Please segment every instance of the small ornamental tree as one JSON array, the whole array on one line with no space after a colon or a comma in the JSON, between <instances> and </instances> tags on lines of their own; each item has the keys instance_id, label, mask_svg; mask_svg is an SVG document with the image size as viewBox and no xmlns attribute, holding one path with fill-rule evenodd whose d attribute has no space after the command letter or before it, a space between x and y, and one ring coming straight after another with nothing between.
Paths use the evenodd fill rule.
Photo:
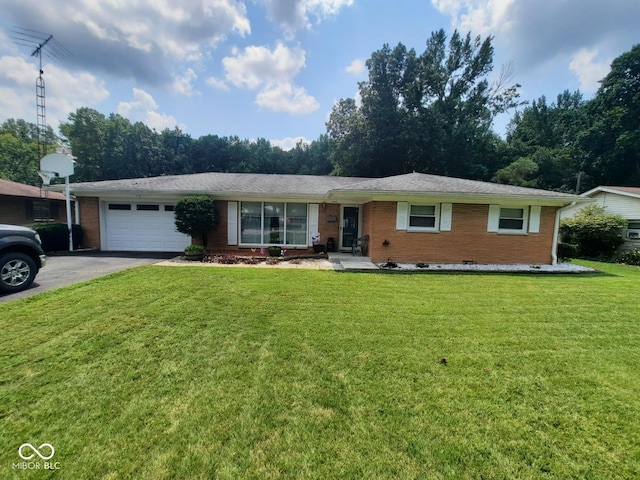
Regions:
<instances>
[{"instance_id":1,"label":"small ornamental tree","mask_svg":"<svg viewBox=\"0 0 640 480\"><path fill-rule=\"evenodd\" d=\"M205 195L191 195L183 198L176 203L174 214L176 229L182 233L193 236L199 235L201 237L203 246L207 247L207 233L216 227L218 222L218 213L215 207L215 202L212 197Z\"/></svg>"},{"instance_id":2,"label":"small ornamental tree","mask_svg":"<svg viewBox=\"0 0 640 480\"><path fill-rule=\"evenodd\" d=\"M620 215L605 213L604 207L596 205L590 205L580 210L576 216L562 220L560 230L564 242L577 245L579 256L589 258L606 257L611 258L618 246L624 243L621 234L628 221Z\"/></svg>"}]
</instances>

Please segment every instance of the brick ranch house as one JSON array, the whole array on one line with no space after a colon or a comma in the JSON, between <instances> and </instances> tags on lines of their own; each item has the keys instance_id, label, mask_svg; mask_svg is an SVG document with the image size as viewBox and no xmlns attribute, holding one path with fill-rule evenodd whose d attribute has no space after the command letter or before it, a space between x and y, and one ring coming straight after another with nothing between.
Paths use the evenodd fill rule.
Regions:
<instances>
[{"instance_id":1,"label":"brick ranch house","mask_svg":"<svg viewBox=\"0 0 640 480\"><path fill-rule=\"evenodd\" d=\"M0 223L24 225L40 222L66 222L66 212L65 197L62 193L47 191L38 187L24 184L0 178Z\"/></svg>"},{"instance_id":2,"label":"brick ranch house","mask_svg":"<svg viewBox=\"0 0 640 480\"><path fill-rule=\"evenodd\" d=\"M451 263L473 262L503 264L555 264L560 208L589 200L579 196L542 190L416 173L374 179L327 176L225 173L203 173L198 174L80 183L71 184L71 190L79 202L80 222L83 228L86 246L109 251L179 251L192 242L190 238L175 231L173 210L176 201L188 194L207 194L214 197L220 220L217 229L209 233L208 250L217 252L249 250L276 244L288 250L312 251L312 236L319 232L322 245L332 239L336 250L349 250L354 238L369 235L369 255L372 261Z\"/></svg>"}]
</instances>

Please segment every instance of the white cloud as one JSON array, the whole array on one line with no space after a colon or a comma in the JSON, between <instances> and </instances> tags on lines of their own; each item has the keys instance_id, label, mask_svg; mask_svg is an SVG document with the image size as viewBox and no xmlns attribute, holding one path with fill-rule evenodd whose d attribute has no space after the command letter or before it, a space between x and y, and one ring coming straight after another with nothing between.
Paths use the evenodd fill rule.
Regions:
<instances>
[{"instance_id":1,"label":"white cloud","mask_svg":"<svg viewBox=\"0 0 640 480\"><path fill-rule=\"evenodd\" d=\"M319 106L318 102L306 92L305 88L293 85L294 78L305 65L305 51L298 47L290 48L280 44L272 51L262 46L250 46L230 57L225 57L222 62L225 69L226 80L237 87L251 89L261 88L256 97L256 103L261 106L275 111L296 114L306 114L315 111Z\"/></svg>"},{"instance_id":2,"label":"white cloud","mask_svg":"<svg viewBox=\"0 0 640 480\"><path fill-rule=\"evenodd\" d=\"M190 98L194 93L193 85L193 81L197 79L197 75L193 69L188 68L185 73L181 76L175 76L174 78L173 89L177 92Z\"/></svg>"},{"instance_id":3,"label":"white cloud","mask_svg":"<svg viewBox=\"0 0 640 480\"><path fill-rule=\"evenodd\" d=\"M296 137L287 137L282 139L276 140L270 140L271 144L280 148L286 151L292 150L297 144L301 143L305 145L309 145L313 142L302 136L298 136Z\"/></svg>"},{"instance_id":4,"label":"white cloud","mask_svg":"<svg viewBox=\"0 0 640 480\"><path fill-rule=\"evenodd\" d=\"M222 62L226 72L226 79L236 86L252 89L264 83L269 84L277 82L289 82L305 65L305 51L298 47L289 48L279 43L275 50L271 51L267 48L262 46L250 46L245 48L243 52L234 57L225 57Z\"/></svg>"},{"instance_id":5,"label":"white cloud","mask_svg":"<svg viewBox=\"0 0 640 480\"><path fill-rule=\"evenodd\" d=\"M598 49L581 49L573 55L568 68L578 77L580 85L580 90L585 93L592 93L596 91L599 85L599 81L603 79L609 72L611 62L598 62L594 60L598 54Z\"/></svg>"},{"instance_id":6,"label":"white cloud","mask_svg":"<svg viewBox=\"0 0 640 480\"><path fill-rule=\"evenodd\" d=\"M460 31L461 33L472 32L472 35L495 35L503 31L507 31L513 27L513 22L509 15L510 9L516 0L432 0L433 6L441 12L452 17L452 26Z\"/></svg>"},{"instance_id":7,"label":"white cloud","mask_svg":"<svg viewBox=\"0 0 640 480\"><path fill-rule=\"evenodd\" d=\"M228 85L223 80L213 77L209 77L206 81L207 85L208 85L213 88L216 89L224 91L229 91L230 89Z\"/></svg>"},{"instance_id":8,"label":"white cloud","mask_svg":"<svg viewBox=\"0 0 640 480\"><path fill-rule=\"evenodd\" d=\"M56 32L56 40L74 52L67 62L86 69L98 69L120 78L153 84L169 84L173 83L172 62L177 61L191 63L198 62L230 35L246 36L251 30L245 3L237 0L210 0L179 2L168 0L137 0L133 2L82 0L68 0L64 2L42 2L35 0L4 0L3 5L3 16L7 21L19 25L34 17L33 12L37 12L37 23L46 26L46 31Z\"/></svg>"},{"instance_id":9,"label":"white cloud","mask_svg":"<svg viewBox=\"0 0 640 480\"><path fill-rule=\"evenodd\" d=\"M360 76L365 70L366 69L366 65L364 61L360 59L355 59L350 65L345 68L346 72L356 76Z\"/></svg>"},{"instance_id":10,"label":"white cloud","mask_svg":"<svg viewBox=\"0 0 640 480\"><path fill-rule=\"evenodd\" d=\"M267 14L271 20L279 24L290 34L302 28L309 28L312 23L310 19L311 16L315 17L317 23L328 17L333 16L338 14L342 8L353 5L354 0L261 0L267 9Z\"/></svg>"},{"instance_id":11,"label":"white cloud","mask_svg":"<svg viewBox=\"0 0 640 480\"><path fill-rule=\"evenodd\" d=\"M279 24L290 34L302 28L309 28L312 24L310 17L314 17L317 23L328 17L338 14L342 8L351 6L355 0L261 0L267 9L268 17L273 21Z\"/></svg>"},{"instance_id":12,"label":"white cloud","mask_svg":"<svg viewBox=\"0 0 640 480\"><path fill-rule=\"evenodd\" d=\"M256 100L257 104L275 111L293 114L307 114L319 109L319 104L312 96L308 95L305 89L301 87L296 87L288 83L283 83L269 86L258 93Z\"/></svg>"},{"instance_id":13,"label":"white cloud","mask_svg":"<svg viewBox=\"0 0 640 480\"><path fill-rule=\"evenodd\" d=\"M141 121L151 128L160 131L166 128L173 128L177 126L182 130L186 129L185 125L178 123L175 117L158 112L158 105L152 95L142 89L133 88L133 100L129 102L119 102L117 109L117 113L133 122Z\"/></svg>"},{"instance_id":14,"label":"white cloud","mask_svg":"<svg viewBox=\"0 0 640 480\"><path fill-rule=\"evenodd\" d=\"M43 75L46 87L46 123L56 130L60 121L65 121L69 113L83 106L94 106L109 97L109 93L103 81L86 72L71 72L50 64ZM36 123L35 81L38 76L37 66L20 57L4 56L0 58L0 118L21 118L32 123Z\"/></svg>"}]
</instances>

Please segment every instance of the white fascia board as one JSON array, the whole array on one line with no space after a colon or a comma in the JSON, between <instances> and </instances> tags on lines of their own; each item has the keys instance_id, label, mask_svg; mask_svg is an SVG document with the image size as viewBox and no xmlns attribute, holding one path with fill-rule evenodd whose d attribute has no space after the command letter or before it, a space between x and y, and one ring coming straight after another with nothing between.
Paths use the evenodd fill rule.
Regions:
<instances>
[{"instance_id":1,"label":"white fascia board","mask_svg":"<svg viewBox=\"0 0 640 480\"><path fill-rule=\"evenodd\" d=\"M581 196L590 197L598 193L607 193L640 199L640 194L636 194L631 192L622 191L617 189L614 187L602 187L600 186L595 188L581 194Z\"/></svg>"},{"instance_id":2,"label":"white fascia board","mask_svg":"<svg viewBox=\"0 0 640 480\"><path fill-rule=\"evenodd\" d=\"M573 203L591 203L593 200L589 198L582 198L578 196L566 197L557 197L509 195L474 194L454 193L447 193L427 192L423 193L391 192L378 192L367 195L361 194L352 196L340 195L344 198L348 198L353 199L354 197L367 201L389 201L424 202L441 203L439 202L470 204L477 204L526 205L532 205L564 207Z\"/></svg>"}]
</instances>

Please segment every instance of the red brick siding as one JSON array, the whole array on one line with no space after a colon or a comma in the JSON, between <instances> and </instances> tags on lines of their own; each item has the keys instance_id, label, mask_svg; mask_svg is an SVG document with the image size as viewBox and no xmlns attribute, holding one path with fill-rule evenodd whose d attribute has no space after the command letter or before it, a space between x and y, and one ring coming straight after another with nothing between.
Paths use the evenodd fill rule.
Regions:
<instances>
[{"instance_id":1,"label":"red brick siding","mask_svg":"<svg viewBox=\"0 0 640 480\"><path fill-rule=\"evenodd\" d=\"M556 207L542 207L539 234L507 235L487 232L488 212L488 205L453 204L451 232L428 233L424 232L409 232L396 230L396 202L372 202L364 206L363 232L370 234L370 246L369 253L373 262L383 262L389 260L399 263L460 263L469 260L482 264L512 264L517 263L550 264L552 260L551 253ZM389 246L382 246L385 239L389 242Z\"/></svg>"},{"instance_id":2,"label":"red brick siding","mask_svg":"<svg viewBox=\"0 0 640 480\"><path fill-rule=\"evenodd\" d=\"M30 198L6 196L0 196L0 223L19 225L25 225L33 223L37 223L33 217L27 217L27 202L38 200L47 201L46 198L39 199L35 198ZM57 216L52 219L53 222L59 222L66 223L66 209L65 202L60 200L50 200L51 203L57 204ZM73 201L72 206L73 209Z\"/></svg>"}]
</instances>

